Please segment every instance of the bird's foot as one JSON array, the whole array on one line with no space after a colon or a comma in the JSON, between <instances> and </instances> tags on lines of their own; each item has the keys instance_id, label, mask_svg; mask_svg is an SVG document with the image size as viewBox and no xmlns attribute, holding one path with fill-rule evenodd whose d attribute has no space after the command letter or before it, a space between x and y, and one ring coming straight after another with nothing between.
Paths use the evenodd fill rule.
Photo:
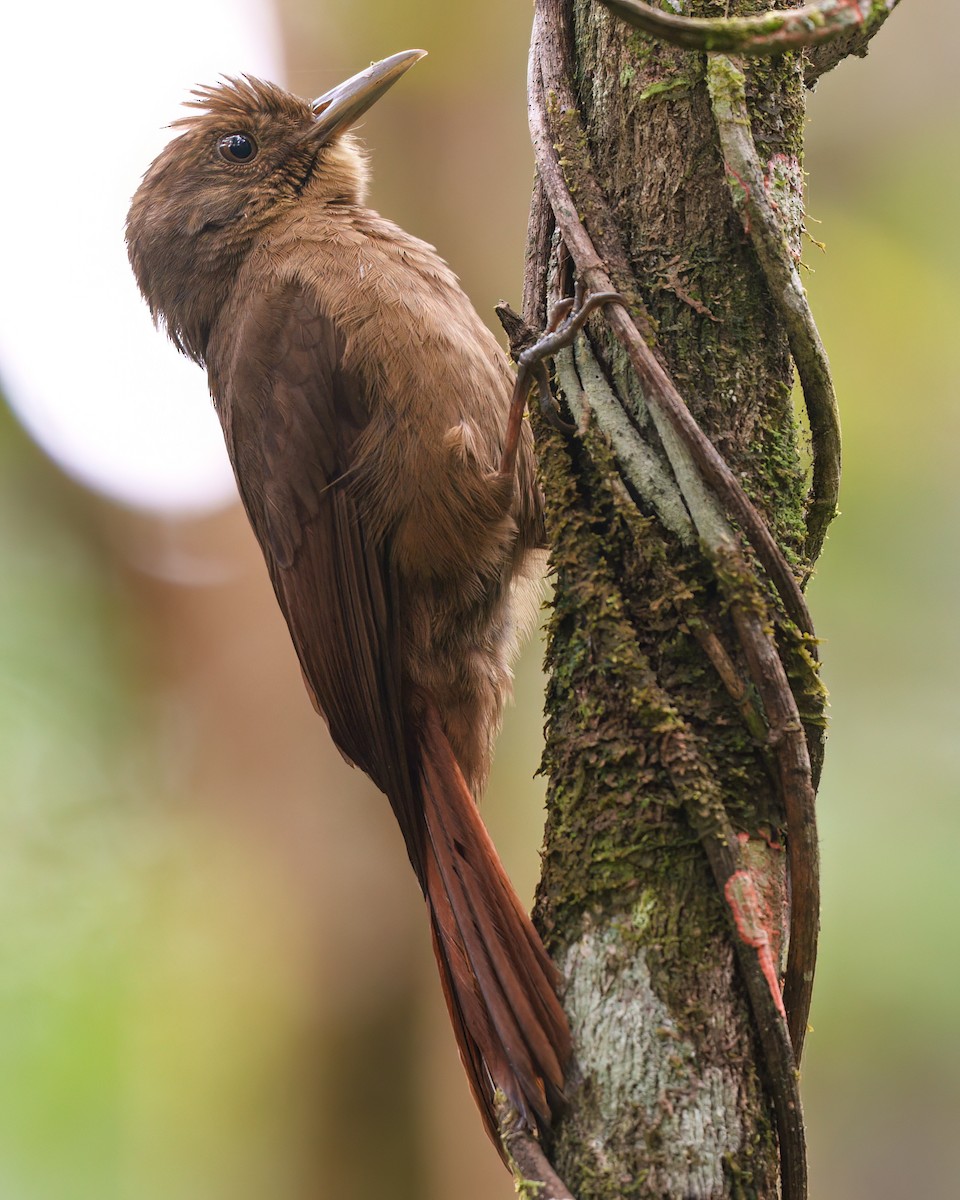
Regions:
<instances>
[{"instance_id":1,"label":"bird's foot","mask_svg":"<svg viewBox=\"0 0 960 1200\"><path fill-rule=\"evenodd\" d=\"M546 329L541 337L517 356L518 370L510 407L500 474L512 476L514 472L523 413L532 382L537 384L541 413L553 427L570 434L575 430L559 416L559 408L551 392L546 360L571 345L593 310L608 303L626 303L621 295L612 291L584 294L582 286L578 281L574 296L563 299L553 306Z\"/></svg>"}]
</instances>

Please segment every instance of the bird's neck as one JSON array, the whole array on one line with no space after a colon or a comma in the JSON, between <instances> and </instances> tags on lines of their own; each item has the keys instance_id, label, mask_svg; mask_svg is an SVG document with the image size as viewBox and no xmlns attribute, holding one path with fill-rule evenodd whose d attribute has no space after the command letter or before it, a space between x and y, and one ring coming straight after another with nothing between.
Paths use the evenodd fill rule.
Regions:
<instances>
[{"instance_id":1,"label":"bird's neck","mask_svg":"<svg viewBox=\"0 0 960 1200\"><path fill-rule=\"evenodd\" d=\"M204 365L211 330L231 291L246 258L257 241L256 234L246 227L233 238L223 228L208 232L202 230L192 237L172 242L165 247L163 255L145 256L135 264L141 289L148 298L154 317L161 322L177 348L200 365Z\"/></svg>"}]
</instances>

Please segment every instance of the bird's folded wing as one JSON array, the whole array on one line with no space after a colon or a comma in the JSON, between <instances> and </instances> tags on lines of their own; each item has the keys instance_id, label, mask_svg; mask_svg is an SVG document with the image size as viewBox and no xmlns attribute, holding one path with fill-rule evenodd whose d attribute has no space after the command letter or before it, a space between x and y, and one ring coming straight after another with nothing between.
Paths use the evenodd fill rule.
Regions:
<instances>
[{"instance_id":1,"label":"bird's folded wing","mask_svg":"<svg viewBox=\"0 0 960 1200\"><path fill-rule=\"evenodd\" d=\"M345 336L306 287L291 281L244 303L244 320L220 383L220 402L230 451L247 513L260 543L308 685L339 749L386 792L396 808L410 799L409 748L404 724L397 589L390 562L389 534L374 533L365 517L355 474L357 454L375 404L369 384L344 363ZM412 813L398 814L408 833L419 823Z\"/></svg>"}]
</instances>

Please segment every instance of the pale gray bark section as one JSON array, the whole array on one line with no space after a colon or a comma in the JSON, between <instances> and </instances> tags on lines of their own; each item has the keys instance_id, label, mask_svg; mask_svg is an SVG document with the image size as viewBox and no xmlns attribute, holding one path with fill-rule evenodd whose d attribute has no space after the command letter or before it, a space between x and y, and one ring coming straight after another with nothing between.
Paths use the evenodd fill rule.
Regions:
<instances>
[{"instance_id":1,"label":"pale gray bark section","mask_svg":"<svg viewBox=\"0 0 960 1200\"><path fill-rule=\"evenodd\" d=\"M742 1147L743 1135L737 1069L702 1062L694 1045L681 1034L669 1009L656 993L644 950L636 947L646 934L653 903L640 900L629 913L605 917L604 927L586 928L581 938L569 947L562 964L567 986L564 1005L570 1017L583 1088L595 1102L583 1106L578 1117L581 1142L594 1157L596 1167L610 1179L631 1177L638 1142L670 1146L669 1163L652 1154L643 1192L707 1200L724 1193L724 1160Z\"/></svg>"}]
</instances>

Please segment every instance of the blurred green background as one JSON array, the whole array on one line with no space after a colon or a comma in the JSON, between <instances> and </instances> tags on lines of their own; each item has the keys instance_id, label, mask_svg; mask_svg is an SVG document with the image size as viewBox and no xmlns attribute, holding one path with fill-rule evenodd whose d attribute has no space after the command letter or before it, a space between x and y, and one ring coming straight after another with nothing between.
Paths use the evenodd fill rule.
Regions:
<instances>
[{"instance_id":1,"label":"blurred green background","mask_svg":"<svg viewBox=\"0 0 960 1200\"><path fill-rule=\"evenodd\" d=\"M0 1200L305 1200L321 1196L505 1200L513 1191L473 1112L441 1003L418 894L385 803L330 747L308 704L262 566L237 509L180 520L121 509L67 481L3 411L0 435ZM808 288L835 371L846 437L842 507L810 593L832 696L832 728L820 804L824 875L822 954L804 1077L814 1196L826 1200L960 1195L953 1134L960 1113L956 846L960 843L958 479L957 361L960 163L953 56L960 16L949 0L927 0L895 12L865 62L849 61L822 82L810 105L808 210L826 254L807 244ZM310 96L374 58L418 44L432 53L364 124L375 162L374 205L440 247L485 315L502 295L518 304L526 203L532 171L523 107L529 7L502 0L480 5L282 0L289 86ZM532 895L540 833L540 684L536 647L524 658L484 812L522 895Z\"/></svg>"}]
</instances>

